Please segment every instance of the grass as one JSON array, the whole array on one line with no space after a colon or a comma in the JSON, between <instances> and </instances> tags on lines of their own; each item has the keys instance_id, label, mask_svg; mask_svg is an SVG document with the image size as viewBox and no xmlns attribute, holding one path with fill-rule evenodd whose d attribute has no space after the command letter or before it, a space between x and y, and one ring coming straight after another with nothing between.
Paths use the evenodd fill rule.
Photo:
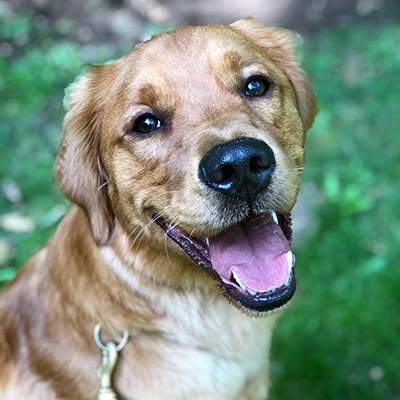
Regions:
<instances>
[{"instance_id":1,"label":"grass","mask_svg":"<svg viewBox=\"0 0 400 400\"><path fill-rule=\"evenodd\" d=\"M274 335L272 357L272 399L379 399L392 400L400 398L398 363L400 348L399 288L400 284L399 251L400 234L399 187L399 142L397 128L400 124L400 81L397 76L400 66L400 27L395 25L377 27L360 25L347 29L327 29L306 39L303 65L312 77L319 102L319 114L307 142L307 163L302 185L313 187L313 196L307 200L313 211L314 234L296 251L298 290L292 305L286 312ZM60 136L64 111L62 105L64 89L82 70L85 58L80 47L67 41L52 41L48 28L35 28L28 16L19 17L0 26L0 33L6 41L26 31L34 40L34 45L20 47L16 56L10 59L0 58L0 97L4 100L0 112L0 145L3 150L0 160L0 178L3 190L10 182L22 192L22 198L0 197L0 214L17 212L33 219L37 226L34 232L18 233L0 229L1 241L8 243L10 258L0 270L0 282L14 275L20 265L50 237L67 204L53 183L53 163ZM105 61L104 56L98 56L97 61Z\"/></svg>"}]
</instances>

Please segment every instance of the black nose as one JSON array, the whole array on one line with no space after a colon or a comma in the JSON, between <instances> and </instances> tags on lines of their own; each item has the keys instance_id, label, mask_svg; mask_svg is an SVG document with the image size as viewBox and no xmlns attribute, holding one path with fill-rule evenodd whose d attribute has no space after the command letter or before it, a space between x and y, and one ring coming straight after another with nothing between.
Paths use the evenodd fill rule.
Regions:
<instances>
[{"instance_id":1,"label":"black nose","mask_svg":"<svg viewBox=\"0 0 400 400\"><path fill-rule=\"evenodd\" d=\"M200 162L199 169L200 167L199 175L201 180L208 186L230 197L235 197L243 199L252 204L258 194L268 187L271 179L271 174L276 164L274 154L272 150L264 141L247 137L243 137L214 147L204 155Z\"/></svg>"}]
</instances>

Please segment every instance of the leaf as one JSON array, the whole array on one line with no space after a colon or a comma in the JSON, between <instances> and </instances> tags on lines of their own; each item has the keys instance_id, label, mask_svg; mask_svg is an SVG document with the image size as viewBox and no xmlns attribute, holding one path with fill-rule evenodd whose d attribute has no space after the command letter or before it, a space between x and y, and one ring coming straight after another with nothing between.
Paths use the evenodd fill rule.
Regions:
<instances>
[{"instance_id":1,"label":"leaf","mask_svg":"<svg viewBox=\"0 0 400 400\"><path fill-rule=\"evenodd\" d=\"M35 221L32 218L24 216L18 213L10 213L4 215L0 217L0 224L1 228L8 232L19 233L26 233L31 232L35 229L36 225Z\"/></svg>"}]
</instances>

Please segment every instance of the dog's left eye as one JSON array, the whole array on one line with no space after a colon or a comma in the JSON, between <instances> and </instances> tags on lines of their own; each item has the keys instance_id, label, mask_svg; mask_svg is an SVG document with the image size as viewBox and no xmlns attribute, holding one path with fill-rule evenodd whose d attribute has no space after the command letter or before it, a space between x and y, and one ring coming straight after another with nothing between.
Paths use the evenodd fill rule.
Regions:
<instances>
[{"instance_id":1,"label":"dog's left eye","mask_svg":"<svg viewBox=\"0 0 400 400\"><path fill-rule=\"evenodd\" d=\"M157 129L161 127L161 121L153 115L151 114L144 114L137 119L134 124L132 132L143 134L148 134L152 133Z\"/></svg>"},{"instance_id":2,"label":"dog's left eye","mask_svg":"<svg viewBox=\"0 0 400 400\"><path fill-rule=\"evenodd\" d=\"M246 96L251 97L258 97L262 96L267 92L269 88L269 84L265 79L258 77L251 77L253 78L248 79L246 83L245 94Z\"/></svg>"}]
</instances>

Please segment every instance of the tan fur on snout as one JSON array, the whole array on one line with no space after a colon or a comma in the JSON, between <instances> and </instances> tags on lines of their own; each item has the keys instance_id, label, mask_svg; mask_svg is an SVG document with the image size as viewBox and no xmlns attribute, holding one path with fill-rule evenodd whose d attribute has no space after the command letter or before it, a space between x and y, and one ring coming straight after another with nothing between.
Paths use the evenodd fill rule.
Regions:
<instances>
[{"instance_id":1,"label":"tan fur on snout","mask_svg":"<svg viewBox=\"0 0 400 400\"><path fill-rule=\"evenodd\" d=\"M66 196L74 203L48 244L30 259L0 299L0 398L4 400L27 399L95 399L98 387L97 371L101 364L101 353L92 340L93 327L100 322L105 337L118 341L124 328L130 331L130 339L118 362L114 377L114 387L121 399L159 399L262 400L268 396L269 343L276 315L252 318L243 310L235 307L222 296L219 285L189 258L151 219L157 214L186 233L195 236L212 236L244 218L249 211L239 211L223 202L199 177L199 164L206 153L217 146L241 137L260 139L269 145L275 154L276 166L270 186L257 200L254 212L273 210L283 213L289 212L295 203L304 162L304 141L315 115L316 103L308 78L296 62L293 51L293 33L275 28L266 28L252 18L229 25L189 26L156 36L151 40L137 46L128 54L112 64L93 67L73 85L55 170L56 181ZM244 95L246 79L260 75L268 77L270 89L264 98L249 98ZM159 129L148 135L134 132L135 122L144 113L155 115L162 123Z\"/></svg>"}]
</instances>

